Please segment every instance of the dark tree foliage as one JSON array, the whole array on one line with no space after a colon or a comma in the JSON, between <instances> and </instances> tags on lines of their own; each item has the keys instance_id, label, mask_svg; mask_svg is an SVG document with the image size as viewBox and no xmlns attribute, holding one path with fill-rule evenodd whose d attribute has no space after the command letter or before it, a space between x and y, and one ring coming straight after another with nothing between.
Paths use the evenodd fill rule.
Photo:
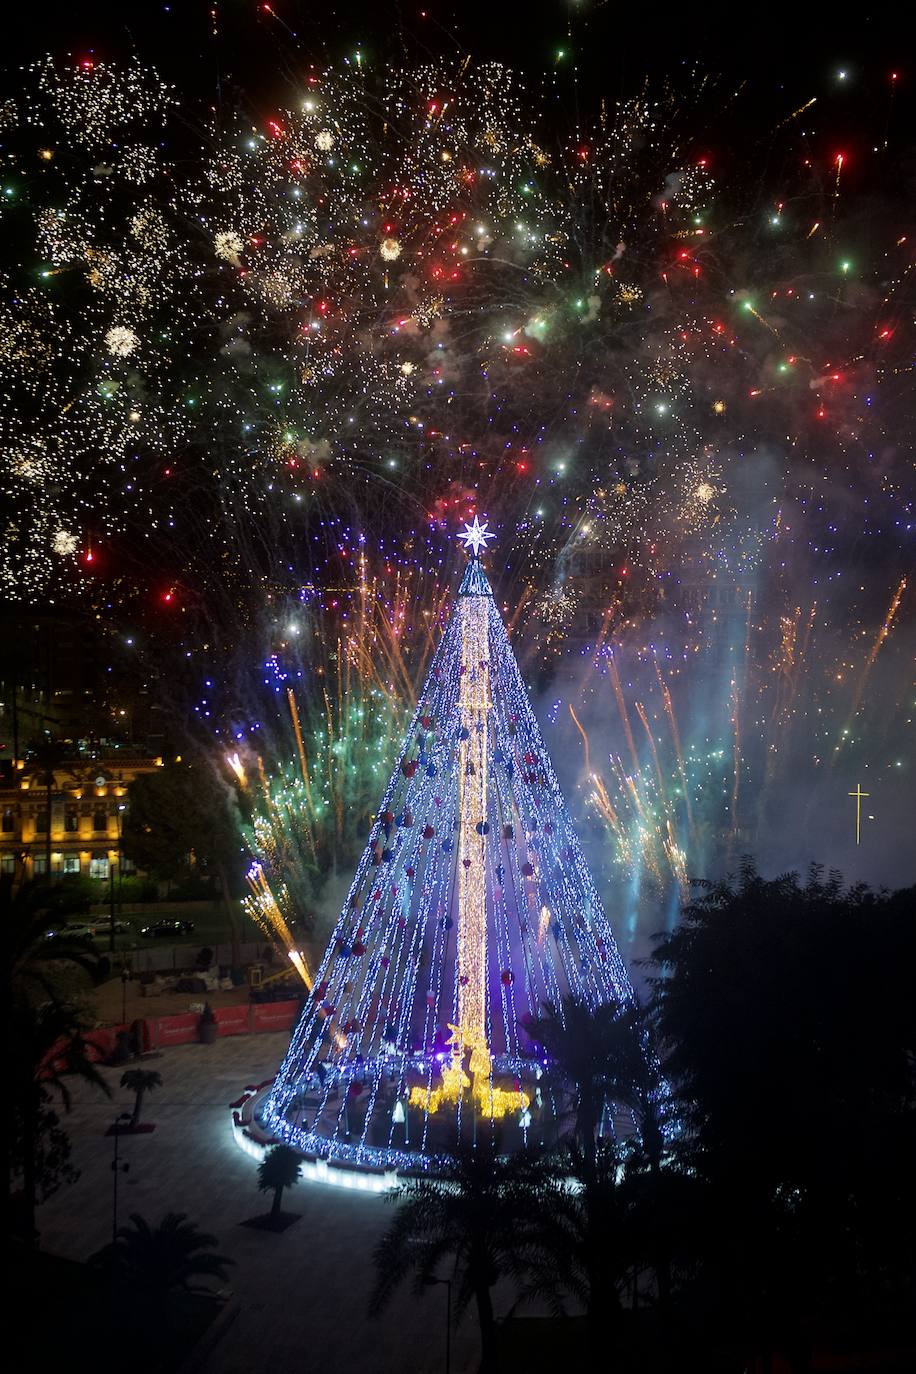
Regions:
<instances>
[{"instance_id":1,"label":"dark tree foliage","mask_svg":"<svg viewBox=\"0 0 916 1374\"><path fill-rule=\"evenodd\" d=\"M562 1097L567 1095L575 1135L586 1167L594 1155L606 1109L627 1109L636 1121L641 1148L655 1170L659 1170L666 1136L672 1123L673 1108L658 1060L649 1010L637 1004L624 1006L608 1003L594 1008L570 995L559 1004L545 1003L539 1018L524 1017L525 1031L548 1055L548 1079Z\"/></svg>"},{"instance_id":2,"label":"dark tree foliage","mask_svg":"<svg viewBox=\"0 0 916 1374\"><path fill-rule=\"evenodd\" d=\"M839 875L812 868L805 884L794 873L766 881L747 860L736 883L701 884L676 931L659 939L655 951L658 1026L692 1144L694 1166L714 1191L707 1237L734 1297L779 1315L789 1329L815 1310L848 1311L895 1303L912 1287L916 1228L916 997L912 991L916 952L916 894L912 889L892 894L844 885Z\"/></svg>"},{"instance_id":3,"label":"dark tree foliage","mask_svg":"<svg viewBox=\"0 0 916 1374\"><path fill-rule=\"evenodd\" d=\"M243 890L244 855L235 807L237 797L229 785L220 779L209 762L202 759L194 763L176 762L138 779L131 785L131 803L126 820L123 842L125 852L141 868L169 880L188 873L191 861L196 871L214 878L230 929L233 946L237 952L240 934L231 899Z\"/></svg>"},{"instance_id":4,"label":"dark tree foliage","mask_svg":"<svg viewBox=\"0 0 916 1374\"><path fill-rule=\"evenodd\" d=\"M168 878L186 869L189 855L193 854L195 864L218 877L222 868L228 885L234 888L241 868L242 857L233 790L218 777L209 762L176 762L136 779L131 786L130 807L125 820L123 846L125 853L143 868Z\"/></svg>"},{"instance_id":5,"label":"dark tree foliage","mask_svg":"<svg viewBox=\"0 0 916 1374\"><path fill-rule=\"evenodd\" d=\"M526 1298L543 1302L555 1313L563 1313L568 1299L586 1314L588 1349L595 1364L612 1353L618 1341L623 1301L630 1279L641 1259L646 1265L647 1196L632 1184L626 1150L603 1140L586 1152L575 1140L555 1158L550 1186L542 1186L537 1201L537 1224L523 1251L521 1267Z\"/></svg>"},{"instance_id":6,"label":"dark tree foliage","mask_svg":"<svg viewBox=\"0 0 916 1374\"><path fill-rule=\"evenodd\" d=\"M6 1011L9 1058L5 1096L6 1128L3 1136L14 1230L28 1240L34 1239L36 1205L77 1176L70 1162L70 1143L54 1108L55 1101L70 1109L70 1080L74 1075L108 1093L107 1087L91 1061L82 1015L73 1000L78 984L96 980L100 962L89 941L62 936L48 937L71 909L67 889L41 880L22 884L14 891L10 882L0 887L0 910L4 928L3 1003Z\"/></svg>"},{"instance_id":7,"label":"dark tree foliage","mask_svg":"<svg viewBox=\"0 0 916 1374\"><path fill-rule=\"evenodd\" d=\"M212 1251L218 1242L214 1236L200 1230L181 1213L167 1213L158 1226L151 1226L141 1215L133 1213L128 1226L119 1229L116 1242L105 1247L93 1257L93 1263L105 1268L113 1267L116 1277L145 1296L153 1307L162 1302L166 1294L191 1287L201 1279L208 1278L225 1281L233 1261Z\"/></svg>"},{"instance_id":8,"label":"dark tree foliage","mask_svg":"<svg viewBox=\"0 0 916 1374\"><path fill-rule=\"evenodd\" d=\"M283 1190L294 1186L300 1179L302 1158L300 1154L290 1146L279 1144L267 1152L259 1165L257 1178L259 1190L274 1192L271 1215L276 1218L280 1216Z\"/></svg>"},{"instance_id":9,"label":"dark tree foliage","mask_svg":"<svg viewBox=\"0 0 916 1374\"><path fill-rule=\"evenodd\" d=\"M36 1102L32 1109L33 1120L30 1143L34 1158L34 1175L35 1203L42 1203L64 1186L78 1180L79 1172L71 1162L72 1147L69 1137L62 1126L49 1091L39 1086L36 1092ZM26 1142L22 1110L16 1110L12 1115L13 1136L9 1143L13 1178L23 1179ZM17 1214L24 1209L16 1208Z\"/></svg>"},{"instance_id":10,"label":"dark tree foliage","mask_svg":"<svg viewBox=\"0 0 916 1374\"><path fill-rule=\"evenodd\" d=\"M586 1162L594 1156L604 1108L611 1104L635 1105L634 1078L636 1065L642 1055L631 1017L614 1003L594 1008L570 995L559 1005L545 1004L538 1019L529 1019L524 1023L527 1034L547 1052L550 1077L569 1092L575 1134Z\"/></svg>"},{"instance_id":11,"label":"dark tree foliage","mask_svg":"<svg viewBox=\"0 0 916 1374\"><path fill-rule=\"evenodd\" d=\"M497 1144L488 1139L462 1149L450 1167L437 1176L414 1180L389 1194L389 1200L399 1203L398 1211L375 1251L376 1283L369 1310L379 1313L400 1284L412 1276L414 1293L421 1296L426 1285L446 1276L454 1281L456 1316L475 1304L481 1337L481 1373L497 1369L497 1331L491 1290L502 1277L522 1275L526 1256L539 1231L544 1190L552 1188L551 1171L546 1162L532 1155L500 1156Z\"/></svg>"},{"instance_id":12,"label":"dark tree foliage","mask_svg":"<svg viewBox=\"0 0 916 1374\"><path fill-rule=\"evenodd\" d=\"M162 1077L157 1071L134 1068L125 1071L121 1077L120 1084L135 1093L135 1101L131 1121L132 1126L140 1125L143 1101L146 1093L162 1085Z\"/></svg>"}]
</instances>

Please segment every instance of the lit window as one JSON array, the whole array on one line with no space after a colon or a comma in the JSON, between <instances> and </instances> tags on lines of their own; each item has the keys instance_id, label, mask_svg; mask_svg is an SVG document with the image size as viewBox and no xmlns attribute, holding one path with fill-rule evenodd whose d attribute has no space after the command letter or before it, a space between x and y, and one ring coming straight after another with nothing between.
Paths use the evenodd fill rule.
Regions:
<instances>
[{"instance_id":1,"label":"lit window","mask_svg":"<svg viewBox=\"0 0 916 1374\"><path fill-rule=\"evenodd\" d=\"M44 854L33 856L33 876L41 876L46 874L47 870L47 860Z\"/></svg>"},{"instance_id":2,"label":"lit window","mask_svg":"<svg viewBox=\"0 0 916 1374\"><path fill-rule=\"evenodd\" d=\"M107 856L93 856L90 861L89 877L97 879L107 879L109 875L109 862Z\"/></svg>"},{"instance_id":3,"label":"lit window","mask_svg":"<svg viewBox=\"0 0 916 1374\"><path fill-rule=\"evenodd\" d=\"M15 871L15 857L12 855L3 855L0 859L0 874L5 875L12 875Z\"/></svg>"},{"instance_id":4,"label":"lit window","mask_svg":"<svg viewBox=\"0 0 916 1374\"><path fill-rule=\"evenodd\" d=\"M66 874L79 874L81 865L78 855L65 855L63 859L63 872Z\"/></svg>"},{"instance_id":5,"label":"lit window","mask_svg":"<svg viewBox=\"0 0 916 1374\"><path fill-rule=\"evenodd\" d=\"M77 809L73 807L67 809L65 813L64 824L65 833L77 833L79 828L79 821Z\"/></svg>"}]
</instances>

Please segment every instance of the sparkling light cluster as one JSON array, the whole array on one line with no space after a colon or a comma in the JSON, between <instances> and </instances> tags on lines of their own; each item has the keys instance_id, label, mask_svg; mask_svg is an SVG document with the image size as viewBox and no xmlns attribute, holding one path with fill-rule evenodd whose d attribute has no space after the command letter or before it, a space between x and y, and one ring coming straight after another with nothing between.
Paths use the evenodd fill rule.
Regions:
<instances>
[{"instance_id":1,"label":"sparkling light cluster","mask_svg":"<svg viewBox=\"0 0 916 1374\"><path fill-rule=\"evenodd\" d=\"M809 539L849 516L844 488L866 489L873 528L898 527L910 508L896 460L874 461L887 436L901 365L909 243L887 216L872 217L873 256L859 252L856 210L837 197L835 157L812 157L812 113L773 111L784 154L780 180L762 189L757 174L718 181L716 152L695 153L694 120L719 98L714 83L621 103L564 134L519 76L496 64L444 63L372 73L365 61L309 75L299 104L255 126L229 108L190 161L175 93L140 65L42 63L9 121L10 174L2 209L33 225L34 259L8 287L3 449L37 438L55 457L43 487L46 521L23 517L14 468L3 476L11 504L3 575L9 593L72 590L73 556L54 552L47 521L112 544L112 555L144 570L180 564L197 597L218 595L214 576L302 578L303 523L319 511L384 521L435 513L454 485L487 491L487 507L506 532L507 594L519 595L526 579L562 586L584 569L622 609L649 609L684 566L706 577L753 574L776 506L806 510ZM561 630L576 602L557 599L550 612L552 630Z\"/></svg>"},{"instance_id":2,"label":"sparkling light cluster","mask_svg":"<svg viewBox=\"0 0 916 1374\"><path fill-rule=\"evenodd\" d=\"M889 783L906 773L912 703L904 685L913 585L886 614L912 561L912 239L892 193L902 152L878 90L863 91L854 156L831 135L829 99L773 109L765 160L727 140L735 87L692 77L566 123L533 79L475 60L373 69L367 59L305 74L298 98L257 122L229 102L202 138L177 95L141 65L42 62L0 114L5 164L0 210L14 250L0 286L0 585L7 599L87 603L163 669L161 690L171 690L176 660L197 682L199 719L242 755L250 778L246 835L287 918L304 919L325 876L356 847L355 824L392 757L441 612L446 536L485 507L501 536L499 596L527 675L559 701L560 760L582 756L570 704L594 744L580 795L614 834L600 853L634 913L649 894L769 838L779 789L814 770L873 767ZM297 740L287 692L301 715Z\"/></svg>"}]
</instances>

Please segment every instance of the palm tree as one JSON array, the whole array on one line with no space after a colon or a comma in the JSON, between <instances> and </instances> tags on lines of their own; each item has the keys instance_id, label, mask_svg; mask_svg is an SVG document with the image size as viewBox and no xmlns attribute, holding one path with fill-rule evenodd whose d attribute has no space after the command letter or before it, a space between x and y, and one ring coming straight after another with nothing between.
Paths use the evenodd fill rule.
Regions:
<instances>
[{"instance_id":1,"label":"palm tree","mask_svg":"<svg viewBox=\"0 0 916 1374\"><path fill-rule=\"evenodd\" d=\"M642 1256L642 1222L637 1195L629 1184L625 1147L601 1140L589 1154L574 1139L552 1164L557 1185L544 1190L539 1202L539 1224L531 1236L524 1255L524 1299L546 1302L557 1315L564 1312L564 1298L569 1295L585 1312L593 1367L604 1367L614 1344L622 1310L621 1296L631 1273L636 1271Z\"/></svg>"},{"instance_id":2,"label":"palm tree","mask_svg":"<svg viewBox=\"0 0 916 1374\"><path fill-rule=\"evenodd\" d=\"M0 906L4 908L6 995L16 992L32 998L59 1000L64 996L60 977L72 972L66 965L77 966L92 982L98 977L99 957L87 939L69 937L64 933L51 937L49 933L59 928L68 915L85 905L85 901L76 900L66 885L54 884L45 879L34 879L21 885L14 894L6 886Z\"/></svg>"},{"instance_id":3,"label":"palm tree","mask_svg":"<svg viewBox=\"0 0 916 1374\"><path fill-rule=\"evenodd\" d=\"M638 1084L646 1072L645 1053L634 1030L634 1012L612 1003L592 1007L583 1001L568 995L559 1006L545 1002L541 1018L528 1020L526 1028L531 1038L545 1049L555 1078L559 1078L571 1091L576 1135L586 1169L594 1160L603 1112L608 1102L624 1105L636 1110L639 1099Z\"/></svg>"},{"instance_id":4,"label":"palm tree","mask_svg":"<svg viewBox=\"0 0 916 1374\"><path fill-rule=\"evenodd\" d=\"M258 1169L258 1188L262 1191L273 1190L274 1195L270 1214L272 1221L280 1217L282 1194L285 1188L294 1186L299 1180L301 1169L301 1155L289 1145L279 1144L271 1149L264 1157Z\"/></svg>"},{"instance_id":5,"label":"palm tree","mask_svg":"<svg viewBox=\"0 0 916 1374\"><path fill-rule=\"evenodd\" d=\"M459 1316L473 1300L476 1306L481 1336L481 1370L488 1374L496 1368L496 1327L491 1290L502 1275L521 1273L538 1226L542 1195L553 1186L548 1166L533 1155L500 1156L493 1147L479 1143L476 1149L464 1145L454 1160L435 1177L412 1180L388 1196L401 1206L374 1254L377 1278L370 1304L371 1314L381 1311L399 1285L413 1273L413 1291L419 1296L435 1278L442 1262L451 1258L456 1291L455 1312Z\"/></svg>"},{"instance_id":6,"label":"palm tree","mask_svg":"<svg viewBox=\"0 0 916 1374\"><path fill-rule=\"evenodd\" d=\"M120 1080L121 1086L127 1088L135 1093L135 1102L130 1125L132 1129L140 1125L140 1116L144 1095L162 1084L160 1072L135 1068L125 1071Z\"/></svg>"},{"instance_id":7,"label":"palm tree","mask_svg":"<svg viewBox=\"0 0 916 1374\"><path fill-rule=\"evenodd\" d=\"M675 1216L667 1217L668 1204L675 1208L676 1216L682 1216L690 1189L686 1176L667 1164L674 1164L669 1143L676 1123L671 1094L660 1067L648 1011L637 1004L621 1007L609 1003L595 1008L573 998L565 998L559 1008L546 1003L541 1019L528 1023L529 1034L546 1049L556 1075L572 1090L577 1149L572 1152L585 1189L584 1204L594 1192L598 1211L605 1208L608 1162L601 1156L597 1137L604 1108L610 1102L627 1108L637 1133L626 1152L627 1176L642 1205L644 1231L654 1242L647 1257L655 1274L660 1307L668 1306L671 1289L671 1249L678 1239Z\"/></svg>"},{"instance_id":8,"label":"palm tree","mask_svg":"<svg viewBox=\"0 0 916 1374\"><path fill-rule=\"evenodd\" d=\"M912 990L915 890L873 893L813 866L806 880L793 872L768 880L746 858L734 880L701 883L674 930L658 940L654 955L659 1028L682 1113L693 1131L694 1169L710 1190L701 1235L709 1245L730 1319L740 1313L752 1340L777 1339L777 1322L802 1323L811 1311L842 1324L850 1310L911 1308L916 1231L914 1068L916 1005ZM894 1274L911 1288L888 1297ZM775 1116L760 1104L779 1101Z\"/></svg>"},{"instance_id":9,"label":"palm tree","mask_svg":"<svg viewBox=\"0 0 916 1374\"><path fill-rule=\"evenodd\" d=\"M67 1166L69 1144L51 1107L56 1094L66 1111L71 1107L71 1091L66 1075L78 1077L110 1096L109 1087L91 1061L78 1011L66 1003L50 1001L38 1004L22 996L14 997L8 1009L11 1034L11 1052L7 1061L6 1098L8 1114L8 1139L11 1143L10 1187L16 1193L21 1234L28 1240L34 1239L36 1205L65 1181L76 1176Z\"/></svg>"},{"instance_id":10,"label":"palm tree","mask_svg":"<svg viewBox=\"0 0 916 1374\"><path fill-rule=\"evenodd\" d=\"M193 1280L207 1277L225 1281L232 1259L208 1252L218 1243L215 1237L201 1231L182 1214L167 1213L157 1227L152 1227L140 1214L131 1214L129 1226L119 1229L117 1239L92 1258L95 1263L113 1266L115 1273L127 1284L158 1302L168 1293L187 1289Z\"/></svg>"},{"instance_id":11,"label":"palm tree","mask_svg":"<svg viewBox=\"0 0 916 1374\"><path fill-rule=\"evenodd\" d=\"M109 1088L90 1061L81 1015L71 1000L68 985L77 971L94 980L99 959L87 941L47 936L73 906L70 894L63 888L38 879L21 885L14 894L8 882L0 890L5 940L2 995L8 1011L11 1051L7 1066L8 1139L13 1143L9 1184L16 1194L23 1235L34 1238L36 1205L69 1176L65 1158L70 1146L51 1107L56 1095L68 1111L71 1092L63 1074L76 1075L109 1095Z\"/></svg>"}]
</instances>

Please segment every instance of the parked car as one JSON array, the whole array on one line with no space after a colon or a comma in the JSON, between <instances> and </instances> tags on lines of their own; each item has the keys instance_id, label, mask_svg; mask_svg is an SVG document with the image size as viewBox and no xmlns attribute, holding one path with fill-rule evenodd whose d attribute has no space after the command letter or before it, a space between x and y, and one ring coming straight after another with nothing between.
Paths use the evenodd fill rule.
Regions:
<instances>
[{"instance_id":1,"label":"parked car","mask_svg":"<svg viewBox=\"0 0 916 1374\"><path fill-rule=\"evenodd\" d=\"M50 939L62 936L72 939L104 939L110 935L112 927L110 920L106 918L101 918L92 922L67 924L57 929L46 931L46 938ZM117 919L114 923L114 934L119 935L129 935L131 931L131 923Z\"/></svg>"},{"instance_id":2,"label":"parked car","mask_svg":"<svg viewBox=\"0 0 916 1374\"><path fill-rule=\"evenodd\" d=\"M93 939L97 932L97 923L79 923L67 924L56 929L46 931L46 938L50 939L60 937L72 939Z\"/></svg>"},{"instance_id":3,"label":"parked car","mask_svg":"<svg viewBox=\"0 0 916 1374\"><path fill-rule=\"evenodd\" d=\"M140 933L141 938L171 938L180 937L190 934L194 928L194 923L186 920L162 920L141 928Z\"/></svg>"}]
</instances>

